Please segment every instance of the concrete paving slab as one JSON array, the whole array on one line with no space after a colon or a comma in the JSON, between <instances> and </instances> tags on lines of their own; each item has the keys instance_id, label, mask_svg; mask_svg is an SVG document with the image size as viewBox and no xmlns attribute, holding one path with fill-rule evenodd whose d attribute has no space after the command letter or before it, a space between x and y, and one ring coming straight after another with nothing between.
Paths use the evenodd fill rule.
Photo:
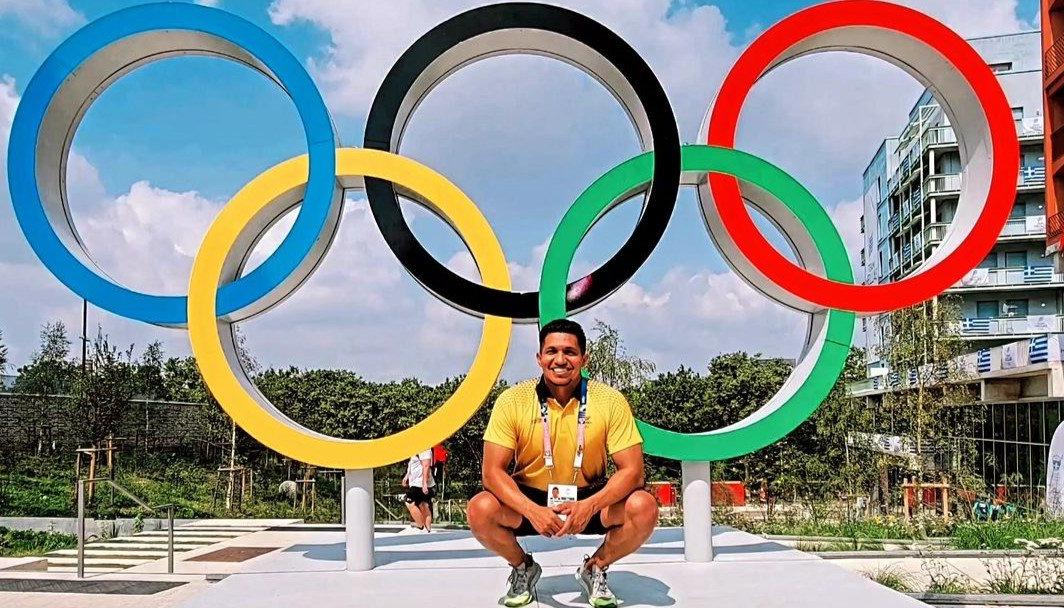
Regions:
<instances>
[{"instance_id":1,"label":"concrete paving slab","mask_svg":"<svg viewBox=\"0 0 1064 608\"><path fill-rule=\"evenodd\" d=\"M378 534L375 542L377 566L372 572L346 573L342 534L335 532L265 532L247 536L260 546L269 538L285 548L240 564L211 564L230 567L234 573L182 604L182 608L259 606L263 605L368 606L379 608L415 605L494 606L504 590L509 569L503 561L480 547L467 531L412 535ZM798 606L883 608L924 606L920 602L876 584L862 576L812 556L747 533L723 527L714 529L717 560L710 564L683 563L681 529L659 529L642 549L610 569L610 584L628 608L647 606L747 605L769 608ZM523 541L545 570L538 588L541 606L586 606L573 573L585 554L593 552L601 539L589 535L557 540L532 537ZM187 573L191 563L182 561L180 572Z\"/></svg>"}]
</instances>

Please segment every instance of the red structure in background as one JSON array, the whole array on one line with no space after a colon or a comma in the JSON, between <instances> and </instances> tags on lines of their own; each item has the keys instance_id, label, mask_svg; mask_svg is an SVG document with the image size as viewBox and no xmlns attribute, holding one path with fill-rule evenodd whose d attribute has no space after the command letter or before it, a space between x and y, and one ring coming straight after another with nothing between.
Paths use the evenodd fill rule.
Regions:
<instances>
[{"instance_id":1,"label":"red structure in background","mask_svg":"<svg viewBox=\"0 0 1064 608\"><path fill-rule=\"evenodd\" d=\"M1043 50L1044 118L1044 143L1047 171L1045 193L1046 201L1047 231L1046 252L1054 256L1055 265L1059 268L1063 265L1061 257L1064 252L1061 246L1064 233L1064 0L1041 0L1042 46Z\"/></svg>"}]
</instances>

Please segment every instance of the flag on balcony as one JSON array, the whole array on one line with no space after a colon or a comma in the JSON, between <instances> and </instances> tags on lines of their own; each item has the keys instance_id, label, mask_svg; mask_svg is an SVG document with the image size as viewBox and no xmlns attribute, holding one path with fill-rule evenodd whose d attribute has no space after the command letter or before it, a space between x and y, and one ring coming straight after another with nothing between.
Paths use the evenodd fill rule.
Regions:
<instances>
[{"instance_id":1,"label":"flag on balcony","mask_svg":"<svg viewBox=\"0 0 1064 608\"><path fill-rule=\"evenodd\" d=\"M909 370L908 375L908 386L915 386L917 383L917 370L914 368Z\"/></svg>"},{"instance_id":2,"label":"flag on balcony","mask_svg":"<svg viewBox=\"0 0 1064 608\"><path fill-rule=\"evenodd\" d=\"M980 373L987 373L991 371L991 352L990 348L979 349L977 353L977 371Z\"/></svg>"},{"instance_id":3,"label":"flag on balcony","mask_svg":"<svg viewBox=\"0 0 1064 608\"><path fill-rule=\"evenodd\" d=\"M1052 282L1053 276L1053 266L1029 266L1024 269L1023 279L1024 284L1048 284Z\"/></svg>"},{"instance_id":4,"label":"flag on balcony","mask_svg":"<svg viewBox=\"0 0 1064 608\"><path fill-rule=\"evenodd\" d=\"M948 363L944 362L936 362L933 367L933 376L935 380L940 382L946 380L949 374L949 367Z\"/></svg>"},{"instance_id":5,"label":"flag on balcony","mask_svg":"<svg viewBox=\"0 0 1064 608\"><path fill-rule=\"evenodd\" d=\"M888 372L888 378L889 384L891 388L897 388L900 384L900 375L896 372Z\"/></svg>"},{"instance_id":6,"label":"flag on balcony","mask_svg":"<svg viewBox=\"0 0 1064 608\"><path fill-rule=\"evenodd\" d=\"M990 325L991 319L970 318L962 320L962 333L971 334L989 335L990 331Z\"/></svg>"},{"instance_id":7,"label":"flag on balcony","mask_svg":"<svg viewBox=\"0 0 1064 608\"><path fill-rule=\"evenodd\" d=\"M1041 183L1045 182L1046 176L1046 169L1044 165L1027 165L1022 168L1021 176L1023 184L1034 183Z\"/></svg>"},{"instance_id":8,"label":"flag on balcony","mask_svg":"<svg viewBox=\"0 0 1064 608\"><path fill-rule=\"evenodd\" d=\"M1048 335L1042 335L1031 337L1029 345L1029 361L1031 364L1038 363L1043 363L1048 361L1048 349L1049 339Z\"/></svg>"}]
</instances>

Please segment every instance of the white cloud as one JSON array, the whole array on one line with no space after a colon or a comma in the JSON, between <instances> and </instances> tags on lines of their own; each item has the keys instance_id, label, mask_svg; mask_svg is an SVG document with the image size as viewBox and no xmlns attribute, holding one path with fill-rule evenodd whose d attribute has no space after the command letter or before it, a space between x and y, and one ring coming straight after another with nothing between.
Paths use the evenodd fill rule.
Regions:
<instances>
[{"instance_id":1,"label":"white cloud","mask_svg":"<svg viewBox=\"0 0 1064 608\"><path fill-rule=\"evenodd\" d=\"M82 14L71 7L66 0L0 0L0 17L9 16L14 17L39 34L46 37L53 37L83 23L86 19Z\"/></svg>"},{"instance_id":2,"label":"white cloud","mask_svg":"<svg viewBox=\"0 0 1064 608\"><path fill-rule=\"evenodd\" d=\"M200 5L212 7L217 7L221 4L221 0L195 0L195 3Z\"/></svg>"}]
</instances>

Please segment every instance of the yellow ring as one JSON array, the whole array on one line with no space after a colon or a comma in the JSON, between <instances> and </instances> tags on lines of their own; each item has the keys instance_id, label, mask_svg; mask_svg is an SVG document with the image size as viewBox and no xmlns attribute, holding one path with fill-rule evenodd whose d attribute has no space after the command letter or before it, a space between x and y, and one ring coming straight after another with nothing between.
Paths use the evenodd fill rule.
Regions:
<instances>
[{"instance_id":1,"label":"yellow ring","mask_svg":"<svg viewBox=\"0 0 1064 608\"><path fill-rule=\"evenodd\" d=\"M261 174L240 190L213 221L194 259L188 295L188 327L192 350L207 388L236 424L267 447L296 460L321 466L348 469L367 469L405 460L412 454L429 448L457 432L484 402L500 374L509 345L512 319L486 316L481 340L470 370L453 395L425 419L395 434L371 440L345 440L317 433L288 418L259 393L240 366L231 343L231 321L216 317L216 293L234 259L243 259L248 252L231 250L237 244L250 248L254 241L248 238L250 232L263 226L263 216L277 211L275 202L301 189L307 181L308 163L305 155L280 163ZM337 175L341 182L373 177L391 181L424 204L433 207L456 230L472 254L485 285L499 290L510 291L511 283L503 251L491 227L472 201L446 178L413 160L383 151L354 148L337 149ZM276 218L269 216L266 226Z\"/></svg>"}]
</instances>

